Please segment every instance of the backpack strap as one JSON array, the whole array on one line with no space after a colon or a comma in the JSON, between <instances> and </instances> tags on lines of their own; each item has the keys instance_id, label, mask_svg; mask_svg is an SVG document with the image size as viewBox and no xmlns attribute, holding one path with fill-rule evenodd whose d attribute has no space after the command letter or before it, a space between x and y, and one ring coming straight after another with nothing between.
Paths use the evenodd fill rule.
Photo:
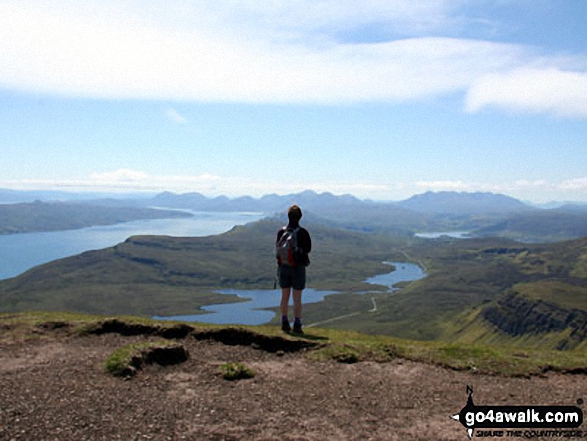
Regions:
<instances>
[{"instance_id":1,"label":"backpack strap","mask_svg":"<svg viewBox=\"0 0 587 441\"><path fill-rule=\"evenodd\" d=\"M297 241L297 235L301 228L302 227L298 226L292 229L287 226L283 226L282 228L283 234L288 231L291 231L294 235L296 239L296 243ZM296 244L297 246L297 243Z\"/></svg>"},{"instance_id":2,"label":"backpack strap","mask_svg":"<svg viewBox=\"0 0 587 441\"><path fill-rule=\"evenodd\" d=\"M294 241L294 247L297 252L298 247L299 249L298 242L298 233L300 229L300 227L298 226L292 230L292 233Z\"/></svg>"}]
</instances>

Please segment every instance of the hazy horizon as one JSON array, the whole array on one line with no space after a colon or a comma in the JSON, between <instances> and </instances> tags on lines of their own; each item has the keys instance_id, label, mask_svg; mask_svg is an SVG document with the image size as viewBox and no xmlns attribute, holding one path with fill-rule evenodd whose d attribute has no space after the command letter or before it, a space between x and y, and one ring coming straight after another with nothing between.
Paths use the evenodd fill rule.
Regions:
<instances>
[{"instance_id":1,"label":"hazy horizon","mask_svg":"<svg viewBox=\"0 0 587 441\"><path fill-rule=\"evenodd\" d=\"M571 200L552 200L544 202L538 202L526 199L519 199L505 193L487 192L480 191L475 192L452 190L428 191L420 193L415 193L404 198L398 199L385 199L365 198L349 193L335 193L328 191L318 191L306 189L299 192L289 193L268 193L257 196L246 194L233 195L217 194L211 195L196 191L178 192L169 190L136 192L127 192L123 190L118 192L98 191L87 191L81 190L77 191L37 189L25 190L0 188L0 192L5 191L10 191L37 194L54 194L63 196L63 201L88 200L96 198L113 198L122 200L136 198L152 198L165 193L170 193L177 195L199 194L207 198L212 199L218 197L226 197L231 200L237 199L243 197L250 197L257 200L271 196L277 196L282 197L293 196L307 192L312 192L318 195L329 194L337 197L346 196L351 196L363 201L369 201L381 203L388 203L401 202L416 196L422 195L426 193L441 193L446 192L463 194L488 193L510 197L527 204L539 206L553 204L551 205L568 204L587 204L587 201ZM0 204L12 202L3 202L0 197Z\"/></svg>"},{"instance_id":2,"label":"hazy horizon","mask_svg":"<svg viewBox=\"0 0 587 441\"><path fill-rule=\"evenodd\" d=\"M555 201L587 202L587 170L585 158L587 131L587 2L580 0L485 0L411 0L346 2L301 0L224 2L180 0L164 3L153 0L77 2L73 0L5 0L0 9L0 189L106 192L199 192L209 197L298 193L304 190L353 195L361 199L397 201L428 191L493 192L536 203Z\"/></svg>"}]
</instances>

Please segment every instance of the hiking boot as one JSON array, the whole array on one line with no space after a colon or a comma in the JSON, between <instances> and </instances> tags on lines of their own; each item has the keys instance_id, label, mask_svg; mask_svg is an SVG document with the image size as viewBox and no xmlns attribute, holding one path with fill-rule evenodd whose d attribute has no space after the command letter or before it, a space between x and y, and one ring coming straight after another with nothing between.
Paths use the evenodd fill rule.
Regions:
<instances>
[{"instance_id":1,"label":"hiking boot","mask_svg":"<svg viewBox=\"0 0 587 441\"><path fill-rule=\"evenodd\" d=\"M299 322L294 322L293 331L293 333L298 334L304 334L303 330L302 329L302 324Z\"/></svg>"},{"instance_id":2,"label":"hiking boot","mask_svg":"<svg viewBox=\"0 0 587 441\"><path fill-rule=\"evenodd\" d=\"M291 327L289 323L289 321L282 321L282 331L286 332L290 332L291 331Z\"/></svg>"}]
</instances>

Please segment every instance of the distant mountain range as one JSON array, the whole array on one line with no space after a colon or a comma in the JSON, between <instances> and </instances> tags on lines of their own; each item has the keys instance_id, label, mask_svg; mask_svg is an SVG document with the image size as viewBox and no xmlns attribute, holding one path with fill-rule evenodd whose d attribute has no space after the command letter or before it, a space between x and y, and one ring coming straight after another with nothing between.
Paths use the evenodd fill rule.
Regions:
<instances>
[{"instance_id":1,"label":"distant mountain range","mask_svg":"<svg viewBox=\"0 0 587 441\"><path fill-rule=\"evenodd\" d=\"M486 192L431 192L415 195L405 200L394 202L377 202L369 200L363 200L349 194L337 196L327 192L319 193L309 190L294 194L284 195L271 194L256 198L249 196L230 198L226 196L208 197L196 192L184 193L163 192L155 195L149 195L133 193L121 194L83 193L43 190L28 191L0 189L0 204L32 202L36 200L45 201L75 201L101 205L152 206L186 209L197 211L237 211L280 212L295 203L315 212L339 207L352 208L379 206L394 206L425 213L466 215L484 213L510 213L527 211L533 209L555 209L561 211L587 211L587 203L569 202L559 203L553 202L543 206L533 205L505 195Z\"/></svg>"},{"instance_id":2,"label":"distant mountain range","mask_svg":"<svg viewBox=\"0 0 587 441\"><path fill-rule=\"evenodd\" d=\"M454 192L429 192L422 194L413 196L406 200L398 203L399 206L420 212L463 215L495 213L515 213L533 210L533 208L518 200L506 195L483 192L472 193Z\"/></svg>"},{"instance_id":3,"label":"distant mountain range","mask_svg":"<svg viewBox=\"0 0 587 441\"><path fill-rule=\"evenodd\" d=\"M271 213L283 212L292 205L296 204L308 211L318 213L344 209L355 210L365 206L372 206L379 203L361 200L351 195L345 195L337 196L330 193L317 193L313 191L305 191L300 193L280 196L276 194L265 195L260 198L255 198L248 196L237 197L232 199L225 196L209 198L199 193L176 194L168 192L162 193L151 199L143 200L142 203L147 203L156 206L170 208L182 208L197 211L247 211Z\"/></svg>"},{"instance_id":4,"label":"distant mountain range","mask_svg":"<svg viewBox=\"0 0 587 441\"><path fill-rule=\"evenodd\" d=\"M180 194L168 192L147 196L127 195L129 197L90 198L81 201L79 193L70 203L81 204L92 207L97 216L103 210L99 207L112 208L144 209L152 207L215 212L260 212L284 218L287 208L296 203L303 209L305 221L320 223L356 231L411 235L418 232L467 231L476 236L500 236L526 241L554 241L587 236L587 204L569 204L553 209L540 209L508 196L493 193L439 192L428 192L397 202L378 202L359 199L351 195L338 195L305 191L297 194L283 195L272 194L257 198L246 196L231 198L225 196L207 197L197 192ZM33 193L0 190L0 201L10 199L15 200L19 197L46 196L50 199L57 197L62 199L69 194L59 192Z\"/></svg>"},{"instance_id":5,"label":"distant mountain range","mask_svg":"<svg viewBox=\"0 0 587 441\"><path fill-rule=\"evenodd\" d=\"M305 191L300 193L282 196L274 194L261 197L257 199L247 196L230 199L224 196L208 198L198 193L177 194L166 192L144 201L165 207L186 208L197 210L226 211L260 211L269 212L282 211L291 205L295 203L314 212L319 212L344 209L351 210L360 210L376 206L392 208L397 207L418 212L442 214L464 215L494 213L514 213L533 210L530 206L514 198L499 194L489 193L441 192L430 192L413 196L406 200L398 202L375 202L367 200L361 200L351 195L336 196L330 193L317 193L313 191Z\"/></svg>"}]
</instances>

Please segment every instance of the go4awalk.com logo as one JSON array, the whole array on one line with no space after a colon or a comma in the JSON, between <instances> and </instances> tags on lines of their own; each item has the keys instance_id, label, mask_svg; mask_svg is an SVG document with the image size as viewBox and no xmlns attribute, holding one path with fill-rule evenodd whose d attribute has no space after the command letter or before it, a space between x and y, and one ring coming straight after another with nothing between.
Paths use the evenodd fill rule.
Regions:
<instances>
[{"instance_id":1,"label":"go4awalk.com logo","mask_svg":"<svg viewBox=\"0 0 587 441\"><path fill-rule=\"evenodd\" d=\"M475 432L476 437L505 437L534 438L562 438L569 439L584 438L586 434L578 428L583 424L583 412L578 406L480 406L473 404L473 389L467 385L468 400L466 404L458 414L452 415L453 419L460 422L467 430L468 435L470 440ZM578 404L582 404L582 400L578 400Z\"/></svg>"}]
</instances>

